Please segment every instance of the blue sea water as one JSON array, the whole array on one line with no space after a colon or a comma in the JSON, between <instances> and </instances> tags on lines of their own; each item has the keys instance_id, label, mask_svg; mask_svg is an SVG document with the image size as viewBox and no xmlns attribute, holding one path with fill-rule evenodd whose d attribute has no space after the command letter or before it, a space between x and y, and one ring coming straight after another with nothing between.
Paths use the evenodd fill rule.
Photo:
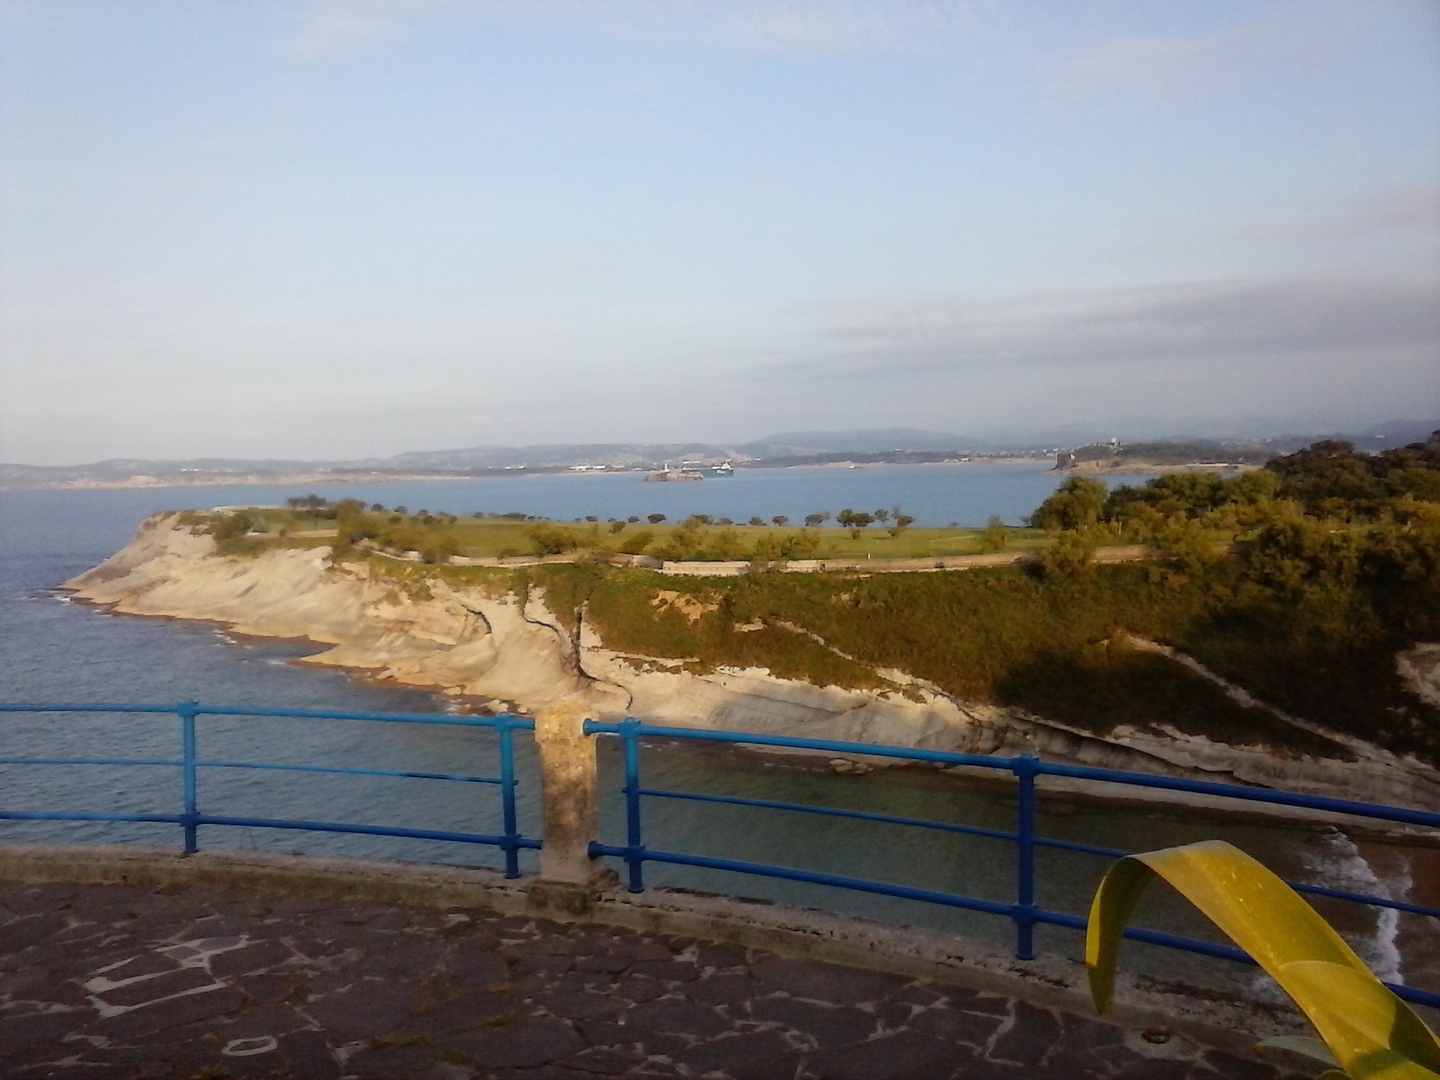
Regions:
<instances>
[{"instance_id":1,"label":"blue sea water","mask_svg":"<svg viewBox=\"0 0 1440 1080\"><path fill-rule=\"evenodd\" d=\"M443 712L448 704L439 696L290 662L316 650L306 642L240 640L211 624L116 616L65 600L54 587L118 550L150 512L199 506L279 503L311 487L0 491L0 701L174 702L373 711ZM993 513L1014 524L1052 491L1059 477L1029 464L742 470L735 477L682 484L645 484L637 474L524 476L451 481L320 486L317 493L458 514L519 512L560 519L702 512L740 519L901 505L922 524L981 524ZM851 822L838 831L825 819L656 800L647 803L647 840L652 846L864 876L1009 901L1015 870L1007 844L970 837ZM884 770L859 779L833 776L821 763L691 746L653 746L646 752L647 784L965 822L1005 830L1013 827L1013 807L1005 795L923 770ZM1388 888L1399 896L1428 873L1429 855L1324 828L1273 827L1177 812L1068 802L1047 808L1041 826L1050 836L1135 850L1221 834L1289 873L1343 887ZM202 779L202 808L213 813L278 816L488 832L498 828L498 802L491 786L211 770ZM200 720L201 757L495 775L494 737L464 729L213 717ZM173 767L22 767L0 763L0 809L177 810L180 788ZM0 715L0 756L92 756L173 759L179 727L172 717ZM878 897L680 868L652 867L649 881L734 892L1004 940L1011 931L1001 920ZM215 828L202 830L201 845L494 865L491 849L361 837ZM1432 931L1392 918L1338 915L1360 947L1391 973L1440 970ZM112 826L93 823L0 823L0 842L133 842L178 846L175 826ZM1049 850L1041 856L1041 903L1082 914L1104 861ZM616 747L605 742L601 755L605 790L604 840L621 843ZM537 781L528 743L520 739L521 826L534 836ZM1148 914L1152 925L1201 932L1179 904L1159 900ZM1185 975L1229 986L1250 976L1186 960ZM1174 955L1141 950L1139 962L1162 974L1177 971ZM1075 935L1046 930L1041 946L1076 955Z\"/></svg>"}]
</instances>

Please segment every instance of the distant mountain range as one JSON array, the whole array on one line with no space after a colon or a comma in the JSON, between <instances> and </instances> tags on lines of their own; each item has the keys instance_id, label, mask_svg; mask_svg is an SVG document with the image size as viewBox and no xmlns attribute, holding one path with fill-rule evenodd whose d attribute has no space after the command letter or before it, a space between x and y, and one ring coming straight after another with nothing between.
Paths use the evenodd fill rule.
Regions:
<instances>
[{"instance_id":1,"label":"distant mountain range","mask_svg":"<svg viewBox=\"0 0 1440 1080\"><path fill-rule=\"evenodd\" d=\"M791 432L736 444L665 443L568 444L408 452L388 457L341 461L205 458L176 460L115 459L75 466L0 465L0 488L205 485L245 483L318 482L361 478L560 471L585 466L624 470L647 470L691 460L779 466L851 460L906 462L934 461L973 456L1041 456L1106 441L1082 429L1037 433L1002 442L902 427L880 430ZM1310 433L1251 439L1216 440L1178 435L1170 439L1146 438L1146 444L1171 442L1209 448L1217 459L1244 457L1250 461L1291 452L1324 438L1343 439L1369 451L1423 441L1440 423L1436 422L1394 422L1355 433Z\"/></svg>"}]
</instances>

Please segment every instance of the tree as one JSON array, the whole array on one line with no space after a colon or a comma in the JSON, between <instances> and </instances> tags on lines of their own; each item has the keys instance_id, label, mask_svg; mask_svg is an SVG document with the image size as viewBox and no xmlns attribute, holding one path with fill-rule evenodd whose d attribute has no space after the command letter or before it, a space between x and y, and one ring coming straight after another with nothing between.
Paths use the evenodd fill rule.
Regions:
<instances>
[{"instance_id":1,"label":"tree","mask_svg":"<svg viewBox=\"0 0 1440 1080\"><path fill-rule=\"evenodd\" d=\"M547 522L541 522L526 528L525 533L534 554L543 556L562 553L573 550L581 546L583 538L573 530L564 528Z\"/></svg>"},{"instance_id":2,"label":"tree","mask_svg":"<svg viewBox=\"0 0 1440 1080\"><path fill-rule=\"evenodd\" d=\"M647 516L647 521L653 525L658 525L666 520L667 515L660 513L652 513Z\"/></svg>"},{"instance_id":3,"label":"tree","mask_svg":"<svg viewBox=\"0 0 1440 1080\"><path fill-rule=\"evenodd\" d=\"M351 498L334 503L331 509L336 517L353 517L364 512L366 506L359 500Z\"/></svg>"},{"instance_id":4,"label":"tree","mask_svg":"<svg viewBox=\"0 0 1440 1080\"><path fill-rule=\"evenodd\" d=\"M1032 516L1033 525L1048 531L1079 530L1093 525L1101 519L1107 496L1107 489L1103 483L1087 477L1071 477L1063 482L1053 495L1045 500Z\"/></svg>"},{"instance_id":5,"label":"tree","mask_svg":"<svg viewBox=\"0 0 1440 1080\"><path fill-rule=\"evenodd\" d=\"M765 527L767 523L760 517L757 515L752 517L748 520L748 524L753 527Z\"/></svg>"},{"instance_id":6,"label":"tree","mask_svg":"<svg viewBox=\"0 0 1440 1080\"><path fill-rule=\"evenodd\" d=\"M785 515L776 515L771 518L772 523L777 527L783 528L788 524L790 519Z\"/></svg>"},{"instance_id":7,"label":"tree","mask_svg":"<svg viewBox=\"0 0 1440 1080\"><path fill-rule=\"evenodd\" d=\"M848 529L852 539L859 539L864 528L873 523L874 518L870 513L857 512L850 508L844 508L836 517L837 523L843 527Z\"/></svg>"},{"instance_id":8,"label":"tree","mask_svg":"<svg viewBox=\"0 0 1440 1080\"><path fill-rule=\"evenodd\" d=\"M831 518L830 512L810 514L805 517L804 521L807 528L818 528Z\"/></svg>"},{"instance_id":9,"label":"tree","mask_svg":"<svg viewBox=\"0 0 1440 1080\"><path fill-rule=\"evenodd\" d=\"M1051 544L1040 552L1039 559L1045 578L1085 577L1093 572L1093 562L1094 544L1080 532L1067 530L1060 533Z\"/></svg>"},{"instance_id":10,"label":"tree","mask_svg":"<svg viewBox=\"0 0 1440 1080\"><path fill-rule=\"evenodd\" d=\"M1002 521L998 515L991 515L987 520L987 525L979 540L981 552L1002 552L1008 544L1009 534Z\"/></svg>"}]
</instances>

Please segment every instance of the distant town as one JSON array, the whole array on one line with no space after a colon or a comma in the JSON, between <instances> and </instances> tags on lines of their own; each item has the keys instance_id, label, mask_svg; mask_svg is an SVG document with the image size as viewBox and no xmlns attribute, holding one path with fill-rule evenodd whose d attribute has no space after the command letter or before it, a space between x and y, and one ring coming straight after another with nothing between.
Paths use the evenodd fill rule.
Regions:
<instances>
[{"instance_id":1,"label":"distant town","mask_svg":"<svg viewBox=\"0 0 1440 1080\"><path fill-rule=\"evenodd\" d=\"M388 457L337 461L201 458L167 461L126 458L69 466L0 464L0 488L71 488L190 487L247 484L300 484L447 479L486 476L556 473L603 474L626 472L691 478L749 468L946 464L1005 461L1032 461L1080 471L1138 472L1158 469L1256 466L1322 439L1340 439L1370 453L1423 440L1440 425L1440 420L1398 422L1355 433L1300 433L1248 439L1175 438L1128 441L1119 437L1066 443L1058 439L997 444L941 433L903 429L850 432L810 432L772 436L746 443L631 443L490 447L405 453Z\"/></svg>"}]
</instances>

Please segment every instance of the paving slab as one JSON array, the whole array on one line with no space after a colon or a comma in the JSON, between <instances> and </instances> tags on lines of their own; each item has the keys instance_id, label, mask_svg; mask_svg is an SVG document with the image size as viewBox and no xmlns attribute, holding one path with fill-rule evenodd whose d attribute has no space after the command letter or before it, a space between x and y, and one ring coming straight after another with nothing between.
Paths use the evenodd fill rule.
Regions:
<instances>
[{"instance_id":1,"label":"paving slab","mask_svg":"<svg viewBox=\"0 0 1440 1080\"><path fill-rule=\"evenodd\" d=\"M449 908L263 896L215 887L0 883L0 1075L14 1080L118 1077L164 1080L331 1080L365 1077L426 1080L601 1080L606 1077L679 1077L700 1080L1046 1080L1292 1080L1269 1064L1196 1045L1179 1033L1135 1029L1005 996L744 948L735 944Z\"/></svg>"}]
</instances>

